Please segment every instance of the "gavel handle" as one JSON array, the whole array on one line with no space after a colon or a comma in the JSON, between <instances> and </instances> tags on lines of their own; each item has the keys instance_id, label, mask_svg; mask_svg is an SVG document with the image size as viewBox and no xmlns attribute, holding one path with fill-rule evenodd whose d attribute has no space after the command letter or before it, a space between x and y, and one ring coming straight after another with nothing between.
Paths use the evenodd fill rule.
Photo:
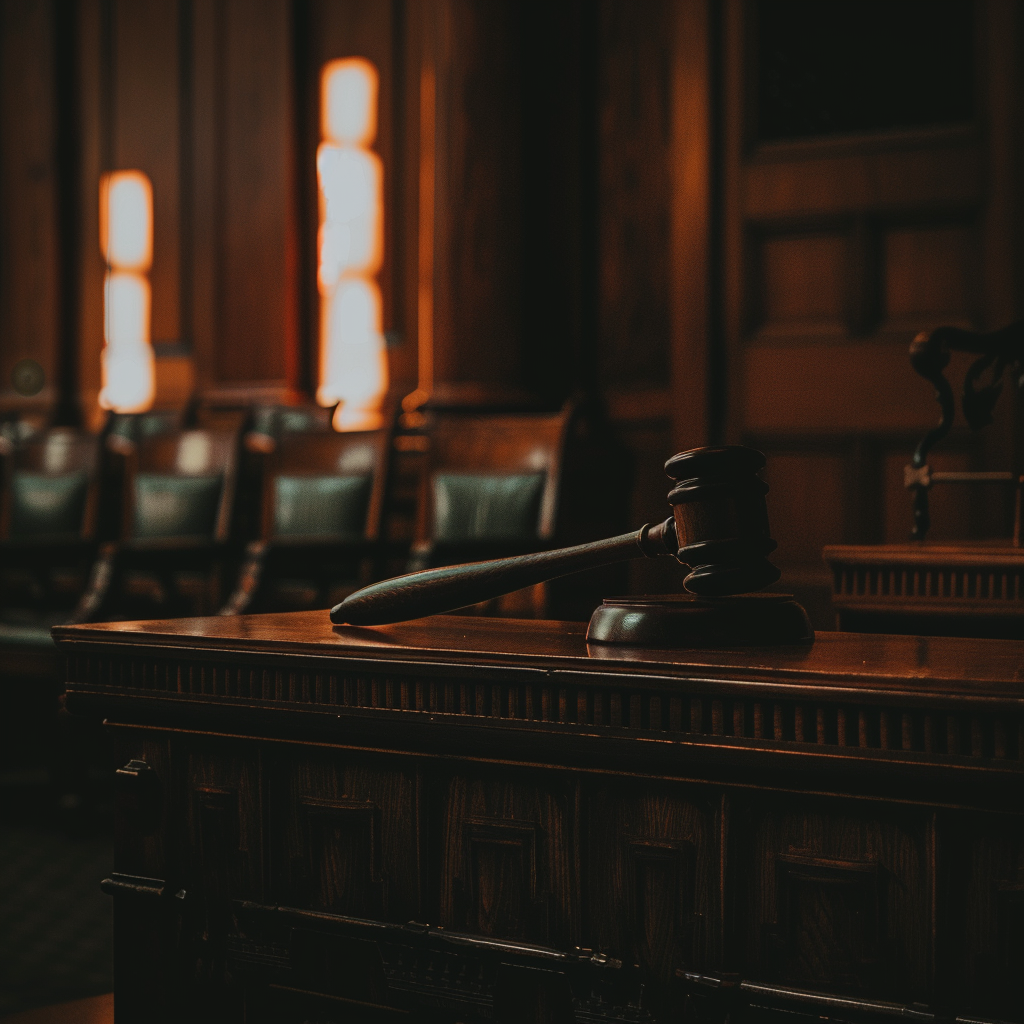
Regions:
<instances>
[{"instance_id":1,"label":"gavel handle","mask_svg":"<svg viewBox=\"0 0 1024 1024\"><path fill-rule=\"evenodd\" d=\"M453 610L579 571L636 557L675 554L677 549L674 523L671 518L656 526L646 525L637 531L591 543L526 555L426 570L373 584L350 595L331 610L330 619L335 624L376 625L404 621Z\"/></svg>"}]
</instances>

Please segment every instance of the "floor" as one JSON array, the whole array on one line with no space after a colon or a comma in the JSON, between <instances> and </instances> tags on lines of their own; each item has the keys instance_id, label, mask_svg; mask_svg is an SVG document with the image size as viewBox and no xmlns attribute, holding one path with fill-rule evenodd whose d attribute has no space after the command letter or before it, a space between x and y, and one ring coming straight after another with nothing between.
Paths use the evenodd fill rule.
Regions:
<instances>
[{"instance_id":1,"label":"floor","mask_svg":"<svg viewBox=\"0 0 1024 1024\"><path fill-rule=\"evenodd\" d=\"M102 769L83 769L75 785L60 784L45 766L7 763L0 767L0 1018L34 1008L107 993L112 989L111 902L98 886L113 868L113 850L108 781Z\"/></svg>"},{"instance_id":2,"label":"floor","mask_svg":"<svg viewBox=\"0 0 1024 1024\"><path fill-rule=\"evenodd\" d=\"M23 1012L4 1019L2 1024L113 1024L114 1015L113 1006L113 994L108 994L76 1000Z\"/></svg>"}]
</instances>

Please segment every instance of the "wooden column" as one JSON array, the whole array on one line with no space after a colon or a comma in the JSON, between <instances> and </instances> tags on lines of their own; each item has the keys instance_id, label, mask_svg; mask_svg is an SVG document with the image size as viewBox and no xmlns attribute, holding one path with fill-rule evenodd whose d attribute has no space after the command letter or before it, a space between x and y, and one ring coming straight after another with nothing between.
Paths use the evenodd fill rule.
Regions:
<instances>
[{"instance_id":1,"label":"wooden column","mask_svg":"<svg viewBox=\"0 0 1024 1024\"><path fill-rule=\"evenodd\" d=\"M54 22L54 4L46 0L23 2L7 0L0 5L0 405L5 410L42 413L61 398L59 338L60 316L59 171L57 164Z\"/></svg>"},{"instance_id":2,"label":"wooden column","mask_svg":"<svg viewBox=\"0 0 1024 1024\"><path fill-rule=\"evenodd\" d=\"M432 316L434 389L440 396L520 388L525 383L520 341L523 329L522 122L521 16L517 5L506 0L438 0L424 29L424 69L435 85L433 149L433 235Z\"/></svg>"}]
</instances>

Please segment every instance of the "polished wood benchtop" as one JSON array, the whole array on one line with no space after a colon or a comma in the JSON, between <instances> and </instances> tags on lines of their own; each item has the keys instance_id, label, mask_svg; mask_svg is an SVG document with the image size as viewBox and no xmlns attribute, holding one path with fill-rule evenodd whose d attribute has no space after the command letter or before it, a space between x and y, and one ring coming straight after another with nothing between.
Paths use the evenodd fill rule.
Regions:
<instances>
[{"instance_id":1,"label":"polished wood benchtop","mask_svg":"<svg viewBox=\"0 0 1024 1024\"><path fill-rule=\"evenodd\" d=\"M586 645L586 623L442 616L379 627L332 626L325 611L57 626L53 631L59 649L71 655L116 645L125 651L261 654L272 652L275 657L345 659L362 662L468 663L614 676L643 674L671 678L740 681L862 690L898 690L904 694L968 695L978 698L1024 700L1024 642L1014 641L819 632L812 645L714 650L641 650L608 645Z\"/></svg>"},{"instance_id":2,"label":"polished wood benchtop","mask_svg":"<svg viewBox=\"0 0 1024 1024\"><path fill-rule=\"evenodd\" d=\"M735 1000L782 1007L781 1021L803 1014L878 1024L890 1019L1018 1021L1019 994L1009 967L993 983L974 969L981 949L995 965L1017 963L1004 921L1018 919L1024 830L1024 642L823 633L810 646L708 651L587 647L584 624L445 616L382 627L331 627L326 611L56 628L57 648L67 657L67 708L104 719L120 765L117 869L106 884L118 905L119 999L141 1008L128 1022L160 1020L152 1007L188 999L195 978L218 978L224 997L268 1010L257 1022L310 1018L309 993L389 1006L452 1005L452 1020L493 1020L504 996L497 980L509 955L537 980L557 961L585 1021L638 1021L641 985L645 1006L669 1008L646 1020L675 1020L684 997L709 1005L706 1022L732 1020ZM358 952L362 959L339 981L337 965ZM149 939L158 921L169 921L162 946Z\"/></svg>"}]
</instances>

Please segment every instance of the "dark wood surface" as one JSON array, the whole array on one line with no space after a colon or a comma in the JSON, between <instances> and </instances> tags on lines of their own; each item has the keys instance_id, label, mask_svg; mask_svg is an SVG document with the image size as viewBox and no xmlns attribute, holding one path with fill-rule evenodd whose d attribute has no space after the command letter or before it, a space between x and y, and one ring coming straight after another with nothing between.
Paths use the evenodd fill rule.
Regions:
<instances>
[{"instance_id":1,"label":"dark wood surface","mask_svg":"<svg viewBox=\"0 0 1024 1024\"><path fill-rule=\"evenodd\" d=\"M867 632L910 632L967 637L1024 638L1024 550L1005 540L951 544L920 543L873 545L832 545L823 550L833 578L832 600L839 628Z\"/></svg>"},{"instance_id":2,"label":"dark wood surface","mask_svg":"<svg viewBox=\"0 0 1024 1024\"><path fill-rule=\"evenodd\" d=\"M185 648L195 652L273 653L367 660L411 660L444 663L454 659L474 664L505 663L569 666L610 675L663 671L682 681L696 677L774 681L811 687L842 688L852 684L889 693L937 692L1007 698L1024 703L1024 641L819 632L813 644L779 648L744 648L728 650L642 650L585 643L586 623L494 619L448 615L376 627L332 626L326 611L92 624L54 627L56 642L69 653L96 645L159 650Z\"/></svg>"},{"instance_id":3,"label":"dark wood surface","mask_svg":"<svg viewBox=\"0 0 1024 1024\"><path fill-rule=\"evenodd\" d=\"M117 1024L166 1020L341 1021L358 1012L448 1021L649 1021L698 1020L791 1020L792 1010L860 1023L900 1017L1020 1021L1024 1015L1014 920L1024 865L1024 642L827 633L801 648L681 651L587 647L582 623L445 616L382 627L331 627L325 612L58 627L71 711L105 719L120 762L115 872L103 885L114 897Z\"/></svg>"}]
</instances>

